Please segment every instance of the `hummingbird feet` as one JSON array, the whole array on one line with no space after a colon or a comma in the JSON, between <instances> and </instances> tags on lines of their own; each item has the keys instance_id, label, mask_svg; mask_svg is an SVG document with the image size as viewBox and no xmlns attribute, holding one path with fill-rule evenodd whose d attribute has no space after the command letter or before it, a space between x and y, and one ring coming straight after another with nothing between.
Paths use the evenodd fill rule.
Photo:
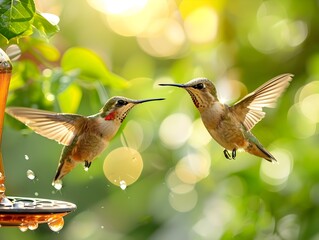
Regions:
<instances>
[{"instance_id":1,"label":"hummingbird feet","mask_svg":"<svg viewBox=\"0 0 319 240\"><path fill-rule=\"evenodd\" d=\"M90 168L92 162L88 162L86 159L85 163L85 167L86 169Z\"/></svg>"},{"instance_id":2,"label":"hummingbird feet","mask_svg":"<svg viewBox=\"0 0 319 240\"><path fill-rule=\"evenodd\" d=\"M226 159L231 160L231 156L227 150L225 148L223 152Z\"/></svg>"},{"instance_id":3,"label":"hummingbird feet","mask_svg":"<svg viewBox=\"0 0 319 240\"><path fill-rule=\"evenodd\" d=\"M235 147L232 151L232 159L234 159L235 161L236 155L236 150Z\"/></svg>"},{"instance_id":4,"label":"hummingbird feet","mask_svg":"<svg viewBox=\"0 0 319 240\"><path fill-rule=\"evenodd\" d=\"M223 152L226 159L231 160L231 159L235 160L236 156L236 150L235 147L232 151L232 152L231 156L230 154L225 148Z\"/></svg>"}]
</instances>

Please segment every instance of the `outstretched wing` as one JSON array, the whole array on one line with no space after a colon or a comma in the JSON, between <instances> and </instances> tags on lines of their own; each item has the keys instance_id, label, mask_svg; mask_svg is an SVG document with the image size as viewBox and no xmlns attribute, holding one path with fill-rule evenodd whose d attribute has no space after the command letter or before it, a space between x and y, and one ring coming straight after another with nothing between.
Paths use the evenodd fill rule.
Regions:
<instances>
[{"instance_id":1,"label":"outstretched wing","mask_svg":"<svg viewBox=\"0 0 319 240\"><path fill-rule=\"evenodd\" d=\"M57 113L41 110L29 108L19 107L8 107L5 112L20 121L33 130L37 133L43 136L56 141L64 145L69 145L71 144L76 133L76 128L75 124L80 118L84 119L84 117L80 115L70 114L63 114Z\"/></svg>"},{"instance_id":2,"label":"outstretched wing","mask_svg":"<svg viewBox=\"0 0 319 240\"><path fill-rule=\"evenodd\" d=\"M241 100L231 107L231 111L233 111L243 123L248 130L252 129L255 125L257 123L265 116L265 112L261 111L263 107L274 107L278 98L288 86L292 79L293 75L288 73L289 74L283 74L275 77L264 84L251 93L246 96Z\"/></svg>"}]
</instances>

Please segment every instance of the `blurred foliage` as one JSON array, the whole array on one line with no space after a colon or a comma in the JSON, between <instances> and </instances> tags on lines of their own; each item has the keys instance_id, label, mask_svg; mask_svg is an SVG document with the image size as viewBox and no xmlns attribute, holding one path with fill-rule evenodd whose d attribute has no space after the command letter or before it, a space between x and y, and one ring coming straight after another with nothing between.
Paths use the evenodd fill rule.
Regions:
<instances>
[{"instance_id":1,"label":"blurred foliage","mask_svg":"<svg viewBox=\"0 0 319 240\"><path fill-rule=\"evenodd\" d=\"M64 188L58 193L50 184L56 168L61 146L23 129L22 133L10 127L18 123L7 116L3 140L3 153L7 179L7 194L12 195L60 199L76 203L79 209L65 218L65 225L59 234L50 231L47 226L39 226L38 230L23 233L14 228L0 228L1 239L17 238L34 239L218 239L319 239L319 167L316 163L318 156L319 88L318 1L275 0L253 1L137 0L97 0L39 1L34 5L32 1L1 1L0 47L4 49L16 43L21 51L21 57L15 62L7 105L32 107L60 112L69 112L89 115L97 112L110 96L119 95L140 99L151 97L166 97L165 101L140 105L130 112L119 132L107 149L92 165L88 173L79 166L64 179ZM278 164L272 164L245 153L239 153L235 162L224 159L221 147L211 139L199 119L199 115L187 93L180 89L160 88L157 84L161 82L185 82L195 77L204 76L212 80L217 87L220 98L231 104L269 79L286 71L296 75L288 89L279 100L276 109L266 109L267 115L252 131L256 136L278 160ZM139 180L124 190L111 184L103 174L103 161L107 154L124 144L139 150L145 166ZM46 11L60 17L59 32L49 39L59 28L44 18ZM26 173L30 168L36 175L36 181L27 180Z\"/></svg>"}]
</instances>

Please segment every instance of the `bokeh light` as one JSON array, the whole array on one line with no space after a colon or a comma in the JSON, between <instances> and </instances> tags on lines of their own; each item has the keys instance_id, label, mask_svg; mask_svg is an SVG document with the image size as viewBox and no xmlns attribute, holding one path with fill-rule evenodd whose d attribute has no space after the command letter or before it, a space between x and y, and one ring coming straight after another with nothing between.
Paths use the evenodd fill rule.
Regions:
<instances>
[{"instance_id":1,"label":"bokeh light","mask_svg":"<svg viewBox=\"0 0 319 240\"><path fill-rule=\"evenodd\" d=\"M184 48L186 39L183 28L177 20L173 19L167 19L163 25L160 32L153 36L147 37L140 37L137 39L140 46L144 51L153 56L160 57L165 57L174 56L180 54Z\"/></svg>"},{"instance_id":2,"label":"bokeh light","mask_svg":"<svg viewBox=\"0 0 319 240\"><path fill-rule=\"evenodd\" d=\"M194 43L201 44L210 42L215 39L216 35L217 35L218 25L218 16L214 9L210 7L206 6L205 6L195 9L189 14L184 21L184 23L185 31L190 41Z\"/></svg>"},{"instance_id":3,"label":"bokeh light","mask_svg":"<svg viewBox=\"0 0 319 240\"><path fill-rule=\"evenodd\" d=\"M285 216L278 221L278 232L280 236L284 239L292 239L290 240L298 239L298 237L300 230L300 223L299 223L297 215L293 214L290 214Z\"/></svg>"},{"instance_id":4,"label":"bokeh light","mask_svg":"<svg viewBox=\"0 0 319 240\"><path fill-rule=\"evenodd\" d=\"M316 130L316 124L304 115L300 103L297 103L290 107L290 108L288 112L288 119L292 126L292 131L296 137L304 139L310 137L315 134Z\"/></svg>"},{"instance_id":5,"label":"bokeh light","mask_svg":"<svg viewBox=\"0 0 319 240\"><path fill-rule=\"evenodd\" d=\"M121 137L121 138L122 145L139 150L142 145L144 137L144 134L142 126L137 122L133 120L130 120L126 125L122 132Z\"/></svg>"},{"instance_id":6,"label":"bokeh light","mask_svg":"<svg viewBox=\"0 0 319 240\"><path fill-rule=\"evenodd\" d=\"M311 122L315 123L319 123L319 108L313 108L318 104L319 100L319 81L313 81L302 87L302 88L299 93L299 98L301 112L305 115L303 116L307 117Z\"/></svg>"},{"instance_id":7,"label":"bokeh light","mask_svg":"<svg viewBox=\"0 0 319 240\"><path fill-rule=\"evenodd\" d=\"M230 103L234 103L237 100L242 96L247 93L247 89L245 85L241 82L237 80L229 79L224 79L221 81L217 82L216 87L218 90L218 98L220 102L228 104Z\"/></svg>"},{"instance_id":8,"label":"bokeh light","mask_svg":"<svg viewBox=\"0 0 319 240\"><path fill-rule=\"evenodd\" d=\"M190 184L194 184L199 181L201 180L209 175L211 162L210 157L208 153L197 153L195 154L189 154L182 158L177 164L175 168L176 175L184 182Z\"/></svg>"},{"instance_id":9,"label":"bokeh light","mask_svg":"<svg viewBox=\"0 0 319 240\"><path fill-rule=\"evenodd\" d=\"M288 119L294 127L293 130L296 136L300 138L305 138L310 137L316 133L317 128L317 124L319 121L319 109L313 106L316 106L319 100L319 81L312 81L300 88L297 93L295 99L295 104L291 106L288 112Z\"/></svg>"},{"instance_id":10,"label":"bokeh light","mask_svg":"<svg viewBox=\"0 0 319 240\"><path fill-rule=\"evenodd\" d=\"M194 226L193 228L196 233L200 236L205 239L220 239L224 232L228 223L231 222L235 214L235 210L231 204L222 198L218 196L214 196L214 193L210 198L208 198L203 209L202 216Z\"/></svg>"},{"instance_id":11,"label":"bokeh light","mask_svg":"<svg viewBox=\"0 0 319 240\"><path fill-rule=\"evenodd\" d=\"M188 140L188 142L192 147L197 148L195 149L201 148L209 143L212 139L212 138L205 127L201 119L202 118L199 118L195 120L192 125L192 131L190 136Z\"/></svg>"},{"instance_id":12,"label":"bokeh light","mask_svg":"<svg viewBox=\"0 0 319 240\"><path fill-rule=\"evenodd\" d=\"M141 156L138 151L134 149L126 147L121 147L114 150L107 155L104 161L103 170L106 177L113 184L125 189L124 185L128 186L132 184L137 181L141 174L143 167L143 161Z\"/></svg>"},{"instance_id":13,"label":"bokeh light","mask_svg":"<svg viewBox=\"0 0 319 240\"><path fill-rule=\"evenodd\" d=\"M111 0L106 1L100 0L88 0L89 4L94 8L99 11L105 14L105 18L107 23L113 31L120 35L127 36L144 36L155 35L158 31L162 31L162 29L165 25L165 19L169 16L170 12L170 5L168 0L160 1L150 1L146 0L140 1L136 0L132 1L122 0L121 1Z\"/></svg>"},{"instance_id":14,"label":"bokeh light","mask_svg":"<svg viewBox=\"0 0 319 240\"><path fill-rule=\"evenodd\" d=\"M262 180L268 184L275 187L279 187L279 189L278 190L282 188L286 182L293 169L293 160L291 155L287 150L281 149L275 149L271 151L273 155L274 155L278 162L279 163L270 163L266 161L262 161L262 163L260 167L260 175Z\"/></svg>"},{"instance_id":15,"label":"bokeh light","mask_svg":"<svg viewBox=\"0 0 319 240\"><path fill-rule=\"evenodd\" d=\"M195 189L192 189L191 191L184 193L180 194L172 192L169 195L169 202L172 208L179 212L187 212L191 210L196 206L198 199L198 195Z\"/></svg>"},{"instance_id":16,"label":"bokeh light","mask_svg":"<svg viewBox=\"0 0 319 240\"><path fill-rule=\"evenodd\" d=\"M318 123L319 121L319 108L314 108L315 105L319 103L319 93L317 93L309 96L308 96L302 100L301 105L301 110L304 115L310 120L315 123Z\"/></svg>"},{"instance_id":17,"label":"bokeh light","mask_svg":"<svg viewBox=\"0 0 319 240\"><path fill-rule=\"evenodd\" d=\"M308 34L307 25L303 22L299 20L299 21L290 20L287 16L285 9L280 2L276 1L266 1L261 4L257 13L257 19L255 27L253 28L248 37L250 42L254 48L261 52L265 54L269 54L273 53L277 51L286 51L293 47L297 46L304 42Z\"/></svg>"},{"instance_id":18,"label":"bokeh light","mask_svg":"<svg viewBox=\"0 0 319 240\"><path fill-rule=\"evenodd\" d=\"M160 126L159 133L160 138L163 143L168 147L174 149L178 148L184 144L187 141L191 134L192 128L192 124L191 120L188 115L187 115L183 113L174 113L164 119Z\"/></svg>"},{"instance_id":19,"label":"bokeh light","mask_svg":"<svg viewBox=\"0 0 319 240\"><path fill-rule=\"evenodd\" d=\"M180 179L177 175L175 170L173 170L167 175L166 179L166 183L168 187L170 190L171 191L178 194L183 194L188 192L194 189L194 184L190 184L186 183Z\"/></svg>"}]
</instances>

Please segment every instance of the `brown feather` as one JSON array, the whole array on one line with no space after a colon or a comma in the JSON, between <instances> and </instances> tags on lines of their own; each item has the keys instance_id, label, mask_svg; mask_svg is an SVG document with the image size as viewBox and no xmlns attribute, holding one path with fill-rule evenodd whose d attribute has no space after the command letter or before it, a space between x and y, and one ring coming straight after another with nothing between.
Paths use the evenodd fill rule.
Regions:
<instances>
[{"instance_id":1,"label":"brown feather","mask_svg":"<svg viewBox=\"0 0 319 240\"><path fill-rule=\"evenodd\" d=\"M29 108L19 107L8 107L5 112L23 123L33 130L37 133L43 136L56 141L64 145L69 145L71 144L76 133L76 124L78 119L84 119L84 117L80 115L72 114L61 114L42 110Z\"/></svg>"},{"instance_id":2,"label":"brown feather","mask_svg":"<svg viewBox=\"0 0 319 240\"><path fill-rule=\"evenodd\" d=\"M229 109L234 112L239 119L243 123L247 130L251 130L265 115L262 109L264 107L275 107L276 102L278 98L288 86L293 76L292 74L282 74L270 80L261 86L238 102L233 106Z\"/></svg>"}]
</instances>

